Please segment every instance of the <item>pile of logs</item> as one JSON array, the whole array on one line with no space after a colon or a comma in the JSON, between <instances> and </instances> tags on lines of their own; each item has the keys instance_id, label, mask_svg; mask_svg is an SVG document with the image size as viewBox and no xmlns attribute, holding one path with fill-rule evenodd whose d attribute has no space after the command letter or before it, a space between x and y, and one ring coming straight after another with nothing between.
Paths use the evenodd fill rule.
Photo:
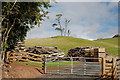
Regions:
<instances>
[{"instance_id":1,"label":"pile of logs","mask_svg":"<svg viewBox=\"0 0 120 80\"><path fill-rule=\"evenodd\" d=\"M68 56L71 57L81 57L85 55L84 50L84 49L80 47L75 47L77 48L70 49L68 52Z\"/></svg>"},{"instance_id":2,"label":"pile of logs","mask_svg":"<svg viewBox=\"0 0 120 80\"><path fill-rule=\"evenodd\" d=\"M36 54L41 55L47 55L49 57L54 57L58 56L59 57L63 57L64 55L64 54L61 50L56 47L46 47L38 46L26 48L25 47L24 41L18 41L16 45L17 46L14 46L16 51L21 52L27 52Z\"/></svg>"},{"instance_id":3,"label":"pile of logs","mask_svg":"<svg viewBox=\"0 0 120 80\"><path fill-rule=\"evenodd\" d=\"M49 57L54 57L58 56L59 57L63 57L64 55L64 54L61 50L56 47L46 47L37 46L33 47L30 47L24 51L31 53L42 55L47 55Z\"/></svg>"},{"instance_id":4,"label":"pile of logs","mask_svg":"<svg viewBox=\"0 0 120 80\"><path fill-rule=\"evenodd\" d=\"M24 51L25 50L25 46L24 41L18 41L16 45L14 47L16 48L14 49L20 52Z\"/></svg>"},{"instance_id":5,"label":"pile of logs","mask_svg":"<svg viewBox=\"0 0 120 80\"><path fill-rule=\"evenodd\" d=\"M90 56L95 57L99 57L99 53L100 54L102 53L100 52L105 53L105 48L95 47L75 47L77 48L70 49L68 52L68 56L71 57L92 57Z\"/></svg>"}]
</instances>

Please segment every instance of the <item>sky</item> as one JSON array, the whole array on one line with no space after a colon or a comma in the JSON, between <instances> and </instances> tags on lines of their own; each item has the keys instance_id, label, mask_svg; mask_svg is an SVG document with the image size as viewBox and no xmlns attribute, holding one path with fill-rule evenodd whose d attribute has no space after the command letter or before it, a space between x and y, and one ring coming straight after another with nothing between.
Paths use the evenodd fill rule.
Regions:
<instances>
[{"instance_id":1,"label":"sky","mask_svg":"<svg viewBox=\"0 0 120 80\"><path fill-rule=\"evenodd\" d=\"M26 39L35 38L46 38L55 36L59 36L60 35L60 31L54 30L56 29L52 27L53 22L54 23L56 23L55 18L56 18L56 14L62 14L63 16L61 18L63 28L65 26L64 21L65 23L65 18L70 19L71 19L70 23L68 25L68 29L72 30L70 36L78 38L89 39L89 40L93 40L101 38L110 38L116 34L118 34L118 2L72 2L68 1L70 2L65 2L51 3L52 5L52 7L47 10L50 12L48 15L50 18L51 19L45 19L44 23L43 21L40 27L37 26L28 32L27 35Z\"/></svg>"}]
</instances>

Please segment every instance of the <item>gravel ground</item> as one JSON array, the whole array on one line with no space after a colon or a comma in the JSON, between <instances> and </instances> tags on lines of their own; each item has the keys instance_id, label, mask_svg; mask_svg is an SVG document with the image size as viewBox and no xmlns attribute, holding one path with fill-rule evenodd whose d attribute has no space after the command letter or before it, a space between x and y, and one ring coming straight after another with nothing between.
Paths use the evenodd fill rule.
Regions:
<instances>
[{"instance_id":1,"label":"gravel ground","mask_svg":"<svg viewBox=\"0 0 120 80\"><path fill-rule=\"evenodd\" d=\"M65 79L69 79L69 80L74 79L77 80L75 79L84 80L100 80L100 78L99 77L91 76L87 76L73 75L69 75L65 74L67 75L63 74L65 75L52 74L46 74L46 75L39 77L42 78L47 78L52 79L56 78L61 79L62 77L62 80Z\"/></svg>"}]
</instances>

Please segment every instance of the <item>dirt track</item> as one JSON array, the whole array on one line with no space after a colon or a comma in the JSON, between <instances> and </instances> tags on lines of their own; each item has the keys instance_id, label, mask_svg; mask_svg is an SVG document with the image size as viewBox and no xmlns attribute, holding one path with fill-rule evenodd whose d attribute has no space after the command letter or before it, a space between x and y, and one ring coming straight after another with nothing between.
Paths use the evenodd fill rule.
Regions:
<instances>
[{"instance_id":1,"label":"dirt track","mask_svg":"<svg viewBox=\"0 0 120 80\"><path fill-rule=\"evenodd\" d=\"M22 65L14 63L11 63L10 66L6 66L8 67L3 69L3 73L1 74L3 74L3 78L33 78L40 77L42 75L34 66Z\"/></svg>"}]
</instances>

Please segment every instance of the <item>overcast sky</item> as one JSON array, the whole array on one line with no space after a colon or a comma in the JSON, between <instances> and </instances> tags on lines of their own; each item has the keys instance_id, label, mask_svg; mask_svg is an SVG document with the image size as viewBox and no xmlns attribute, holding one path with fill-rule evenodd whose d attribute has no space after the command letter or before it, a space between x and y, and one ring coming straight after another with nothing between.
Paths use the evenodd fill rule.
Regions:
<instances>
[{"instance_id":1,"label":"overcast sky","mask_svg":"<svg viewBox=\"0 0 120 80\"><path fill-rule=\"evenodd\" d=\"M87 39L91 40L101 38L109 38L116 34L118 34L118 3L116 2L61 2L57 3L52 3L52 6L54 7L49 8L49 12L51 12L47 15L50 16L50 19L45 19L44 23L43 21L40 28L37 26L28 32L26 39L33 38L45 38L55 36L59 36L60 34L60 32L55 30L52 26L53 23L56 22L55 19L55 15L60 13L63 14L62 19L62 26L64 26L64 24L65 18L70 19L71 19L71 21L68 25L68 27L71 31L71 35L70 36L74 37Z\"/></svg>"}]
</instances>

